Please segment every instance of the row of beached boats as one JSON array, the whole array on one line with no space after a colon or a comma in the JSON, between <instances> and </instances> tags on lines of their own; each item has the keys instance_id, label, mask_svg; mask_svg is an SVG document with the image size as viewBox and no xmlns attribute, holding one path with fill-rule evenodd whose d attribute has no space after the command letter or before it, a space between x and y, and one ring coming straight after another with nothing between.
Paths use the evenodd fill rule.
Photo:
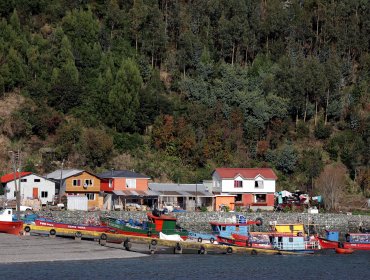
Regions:
<instances>
[{"instance_id":1,"label":"row of beached boats","mask_svg":"<svg viewBox=\"0 0 370 280\"><path fill-rule=\"evenodd\" d=\"M370 232L356 233L347 233L343 242L338 241L339 235L334 232L327 232L326 238L315 235L310 235L306 234L303 224L272 224L269 232L261 232L251 231L253 225L258 226L262 225L262 219L258 218L254 221L248 220L243 215L236 215L235 219L230 221L216 222L210 222L211 233L204 233L189 231L177 225L177 221L176 217L170 215L166 215L157 210L147 213L147 220L143 221L136 221L132 219L124 220L111 217L100 217L100 225L77 225L57 222L47 218L39 217L34 214L24 216L20 221L15 220L11 209L4 209L0 211L0 232L3 232L18 235L27 232L40 230L47 231L52 235L68 231L73 233L75 237L85 238L101 236L107 233L134 236L183 241L218 244L233 246L278 250L279 251L291 251L305 253L313 253L320 250L329 249L334 249L339 253L351 253L355 250L370 250Z\"/></svg>"}]
</instances>

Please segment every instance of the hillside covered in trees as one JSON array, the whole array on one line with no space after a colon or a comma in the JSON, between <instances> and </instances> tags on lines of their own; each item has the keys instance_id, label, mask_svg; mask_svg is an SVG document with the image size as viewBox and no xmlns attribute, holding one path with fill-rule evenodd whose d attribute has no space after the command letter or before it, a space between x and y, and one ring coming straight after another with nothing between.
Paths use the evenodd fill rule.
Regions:
<instances>
[{"instance_id":1,"label":"hillside covered in trees","mask_svg":"<svg viewBox=\"0 0 370 280\"><path fill-rule=\"evenodd\" d=\"M12 172L8 150L22 149L23 169L42 173L61 167L62 160L65 168L84 168L97 172L107 169L131 169L151 176L155 181L194 182L210 178L214 167L272 167L277 171L279 188L318 191L329 172L344 175L341 189L349 193L369 195L370 120L369 115L370 49L370 2L366 0L198 0L191 1L178 0L11 0L0 2L0 172Z\"/></svg>"}]
</instances>

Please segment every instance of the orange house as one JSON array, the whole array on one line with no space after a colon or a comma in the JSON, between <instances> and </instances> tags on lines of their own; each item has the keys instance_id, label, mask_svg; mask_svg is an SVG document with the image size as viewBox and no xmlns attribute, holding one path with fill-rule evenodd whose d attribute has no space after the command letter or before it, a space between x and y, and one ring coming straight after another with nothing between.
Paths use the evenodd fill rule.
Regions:
<instances>
[{"instance_id":1,"label":"orange house","mask_svg":"<svg viewBox=\"0 0 370 280\"><path fill-rule=\"evenodd\" d=\"M103 198L99 196L100 190L101 179L93 174L89 172L82 170L77 170L74 169L70 170L57 170L47 175L47 178L53 179L60 184L61 181L62 185L59 188L58 194L63 195L75 195L86 196L88 200L88 204L87 207L90 208L96 207L100 208L103 202Z\"/></svg>"},{"instance_id":2,"label":"orange house","mask_svg":"<svg viewBox=\"0 0 370 280\"><path fill-rule=\"evenodd\" d=\"M124 170L111 170L98 175L101 180L101 189L105 194L105 201L108 201L107 209L124 209L128 205L132 204L137 205L143 205L152 206L158 198L158 194L148 189L148 182L150 177L132 171Z\"/></svg>"}]
</instances>

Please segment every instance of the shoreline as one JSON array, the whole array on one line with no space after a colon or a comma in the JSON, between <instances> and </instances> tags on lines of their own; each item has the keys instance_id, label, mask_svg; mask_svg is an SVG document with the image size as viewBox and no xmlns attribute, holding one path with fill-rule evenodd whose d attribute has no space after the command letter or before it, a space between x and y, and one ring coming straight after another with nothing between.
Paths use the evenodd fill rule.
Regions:
<instances>
[{"instance_id":1,"label":"shoreline","mask_svg":"<svg viewBox=\"0 0 370 280\"><path fill-rule=\"evenodd\" d=\"M118 244L109 244L109 246L101 246L96 242L81 240L83 241L75 241L74 239L62 238L57 237L53 238L38 236L18 236L0 233L0 264L26 263L41 262L74 261L102 260L105 259L121 259L145 257L150 255L125 250Z\"/></svg>"}]
</instances>

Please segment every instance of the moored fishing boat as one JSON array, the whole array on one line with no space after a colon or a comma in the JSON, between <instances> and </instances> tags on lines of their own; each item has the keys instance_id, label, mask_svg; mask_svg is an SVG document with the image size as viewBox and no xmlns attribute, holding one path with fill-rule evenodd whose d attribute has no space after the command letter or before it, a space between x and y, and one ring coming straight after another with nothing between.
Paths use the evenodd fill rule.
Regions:
<instances>
[{"instance_id":1,"label":"moored fishing boat","mask_svg":"<svg viewBox=\"0 0 370 280\"><path fill-rule=\"evenodd\" d=\"M307 242L303 236L298 236L274 235L272 241L273 248L279 251L293 251L297 253L301 253L310 254L314 253L314 248L310 248L307 244Z\"/></svg>"},{"instance_id":2,"label":"moored fishing boat","mask_svg":"<svg viewBox=\"0 0 370 280\"><path fill-rule=\"evenodd\" d=\"M347 233L345 236L345 242L340 242L340 247L344 248L345 249L366 250L370 250L370 233Z\"/></svg>"},{"instance_id":3,"label":"moored fishing boat","mask_svg":"<svg viewBox=\"0 0 370 280\"><path fill-rule=\"evenodd\" d=\"M12 209L2 209L4 210L0 210L0 233L6 233L11 234L18 235L22 234L23 225L23 221L14 221L13 218L13 213Z\"/></svg>"},{"instance_id":4,"label":"moored fishing boat","mask_svg":"<svg viewBox=\"0 0 370 280\"><path fill-rule=\"evenodd\" d=\"M36 226L49 227L55 229L68 229L84 231L104 232L108 232L109 228L105 226L87 225L72 224L56 222L52 220L46 219L37 219L33 222ZM27 231L27 225L24 230Z\"/></svg>"},{"instance_id":5,"label":"moored fishing boat","mask_svg":"<svg viewBox=\"0 0 370 280\"><path fill-rule=\"evenodd\" d=\"M270 241L270 237L269 233L263 232L250 232L249 237L245 236L236 234L232 234L232 237L237 240L244 246L254 248L268 249L272 249L273 247Z\"/></svg>"},{"instance_id":6,"label":"moored fishing boat","mask_svg":"<svg viewBox=\"0 0 370 280\"><path fill-rule=\"evenodd\" d=\"M326 239L321 237L317 237L318 241L320 245L321 249L335 249L339 247L340 242L338 241L334 241Z\"/></svg>"},{"instance_id":7,"label":"moored fishing boat","mask_svg":"<svg viewBox=\"0 0 370 280\"><path fill-rule=\"evenodd\" d=\"M159 212L154 210L152 213L147 213L147 221L143 221L141 222L132 220L126 221L118 219L111 217L100 217L101 224L108 227L113 231L113 230L117 233L127 235L137 236L154 237L159 238L160 231L161 232L167 235L171 235L178 234L183 240L187 239L189 234L187 230L183 229L176 224L177 220L176 217L168 215L164 215Z\"/></svg>"}]
</instances>

